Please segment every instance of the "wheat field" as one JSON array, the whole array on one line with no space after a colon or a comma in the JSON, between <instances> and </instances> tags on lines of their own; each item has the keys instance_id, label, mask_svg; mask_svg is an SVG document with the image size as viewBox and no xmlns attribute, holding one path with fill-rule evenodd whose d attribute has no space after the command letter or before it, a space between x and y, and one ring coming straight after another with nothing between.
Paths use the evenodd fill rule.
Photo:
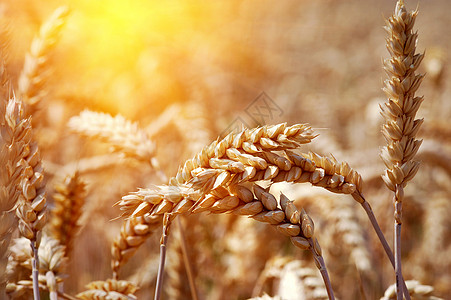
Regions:
<instances>
[{"instance_id":1,"label":"wheat field","mask_svg":"<svg viewBox=\"0 0 451 300\"><path fill-rule=\"evenodd\" d=\"M269 299L292 300L323 299L451 299L451 144L450 62L447 49L451 48L449 1L329 1L179 1L61 1L1 0L0 5L0 168L0 299L213 299Z\"/></svg>"}]
</instances>

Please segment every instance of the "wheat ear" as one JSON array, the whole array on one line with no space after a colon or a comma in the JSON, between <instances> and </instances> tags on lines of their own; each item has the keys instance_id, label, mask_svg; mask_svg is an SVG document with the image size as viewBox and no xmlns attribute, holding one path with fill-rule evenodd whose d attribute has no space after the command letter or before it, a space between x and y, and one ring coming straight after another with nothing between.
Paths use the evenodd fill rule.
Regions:
<instances>
[{"instance_id":1,"label":"wheat ear","mask_svg":"<svg viewBox=\"0 0 451 300\"><path fill-rule=\"evenodd\" d=\"M51 299L55 299L58 292L58 284L62 282L65 274L65 269L67 261L65 257L65 247L60 245L58 241L44 234L42 237L39 247L39 286L49 292ZM14 240L14 244L11 248L11 259L30 273L23 274L25 279L18 278L9 280L7 291L12 298L17 299L22 299L26 296L25 292L33 287L34 283L27 278L32 271L34 260L32 248L30 249L28 240L24 237Z\"/></svg>"},{"instance_id":2,"label":"wheat ear","mask_svg":"<svg viewBox=\"0 0 451 300\"><path fill-rule=\"evenodd\" d=\"M78 299L91 300L99 300L120 299L124 299L135 300L138 298L133 294L137 291L138 287L132 283L124 280L119 280L109 279L105 281L96 281L92 282L87 285L88 290L87 290L76 295Z\"/></svg>"},{"instance_id":3,"label":"wheat ear","mask_svg":"<svg viewBox=\"0 0 451 300\"><path fill-rule=\"evenodd\" d=\"M18 91L27 107L27 115L32 115L38 110L38 106L44 96L45 91L44 86L48 76L48 62L47 62L49 54L55 45L57 41L62 28L66 22L69 11L67 7L64 6L57 8L47 21L41 26L38 36L33 39L29 53L26 54L24 66L19 78L18 87Z\"/></svg>"},{"instance_id":4,"label":"wheat ear","mask_svg":"<svg viewBox=\"0 0 451 300\"><path fill-rule=\"evenodd\" d=\"M72 131L89 138L96 138L112 146L113 152L118 152L128 157L132 157L139 160L158 166L154 158L155 152L155 145L150 139L146 132L139 128L138 124L131 122L120 115L113 117L109 114L96 112L85 110L78 115L70 119L68 125Z\"/></svg>"},{"instance_id":5,"label":"wheat ear","mask_svg":"<svg viewBox=\"0 0 451 300\"><path fill-rule=\"evenodd\" d=\"M1 98L0 103L1 110L0 121L1 130L0 133L0 275L0 293L4 290L5 276L5 270L7 259L6 254L14 226L17 222L14 209L19 199L21 193L18 187L20 187L22 172L26 163L23 159L27 149L31 133L30 120L21 118L21 104L12 99L8 102L5 102Z\"/></svg>"},{"instance_id":6,"label":"wheat ear","mask_svg":"<svg viewBox=\"0 0 451 300\"><path fill-rule=\"evenodd\" d=\"M414 118L424 97L415 97L415 93L424 77L415 73L425 55L415 53L418 34L412 31L418 11L407 12L403 1L399 0L396 5L394 14L388 20L385 28L388 33L387 48L391 56L384 61L384 68L390 78L385 81L384 91L389 99L380 109L385 120L382 132L388 144L382 149L381 156L387 168L382 178L389 189L394 192L395 220L394 228L395 244L395 262L397 294L398 299L402 299L401 280L402 276L401 259L401 235L402 213L402 203L404 196L404 186L415 176L420 164L413 159L422 142L414 138L424 120Z\"/></svg>"},{"instance_id":7,"label":"wheat ear","mask_svg":"<svg viewBox=\"0 0 451 300\"><path fill-rule=\"evenodd\" d=\"M38 273L39 265L38 248L40 239L39 235L46 221L46 198L45 185L43 181L43 170L41 164L40 154L37 145L31 138L31 127L30 120L24 118L24 114L21 103L12 98L8 103L6 110L6 121L10 129L9 133L14 134L6 139L12 141L16 140L20 143L23 143L23 150L15 152L20 158L19 162L22 166L19 186L21 190L18 201L18 205L16 212L19 219L19 230L22 235L30 240L34 255L33 272L34 294L35 299L39 299Z\"/></svg>"},{"instance_id":8,"label":"wheat ear","mask_svg":"<svg viewBox=\"0 0 451 300\"><path fill-rule=\"evenodd\" d=\"M113 242L111 251L112 253L112 262L113 278L118 280L120 267L128 261L128 260L153 232L160 228L162 221L162 215L154 216L147 215L140 217L132 217L123 222L119 236Z\"/></svg>"},{"instance_id":9,"label":"wheat ear","mask_svg":"<svg viewBox=\"0 0 451 300\"><path fill-rule=\"evenodd\" d=\"M73 242L78 230L78 221L82 213L82 208L84 204L86 195L85 184L79 177L78 173L66 177L63 182L56 184L55 189L55 194L53 195L54 207L51 212L51 217L49 221L48 228L53 237L60 241L60 243L66 247L66 255L69 257Z\"/></svg>"}]
</instances>

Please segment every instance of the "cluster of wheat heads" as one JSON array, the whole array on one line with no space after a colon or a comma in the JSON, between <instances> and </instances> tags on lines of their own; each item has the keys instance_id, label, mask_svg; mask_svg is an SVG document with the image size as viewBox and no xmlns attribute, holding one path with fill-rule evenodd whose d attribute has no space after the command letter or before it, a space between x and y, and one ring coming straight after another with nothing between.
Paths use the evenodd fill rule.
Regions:
<instances>
[{"instance_id":1,"label":"cluster of wheat heads","mask_svg":"<svg viewBox=\"0 0 451 300\"><path fill-rule=\"evenodd\" d=\"M386 199L373 200L363 194L363 177L347 163L311 150L317 136L309 125L284 123L262 126L231 133L200 149L209 142L210 133L205 118L207 111L202 101L172 106L145 129L123 116L84 110L69 119L63 130L104 143L110 150L109 154L92 151L90 157L65 161L63 154L58 164L43 160L35 138L46 124L40 111L46 109L48 59L68 15L68 8L60 8L43 24L26 57L17 85L8 73L7 40L1 35L1 88L0 123L1 127L0 254L0 299L134 299L151 297L173 299L335 299L335 293L341 297L395 299L436 299L429 275L442 285L450 281L440 277L441 260L446 261L447 243L443 239L450 233L446 226L450 207L444 192L431 194L431 204L424 208L425 227L421 247L413 261L419 265L418 279L411 270L406 280L401 267L400 227L413 237L409 216L401 217L403 199L406 211L422 204L408 204L412 197L404 193L405 184L413 179L419 167L413 156L450 171L448 153L421 147L416 137L423 122L415 117L423 98L414 95L423 77L415 74L424 56L415 52L417 35L412 28L418 11L408 12L402 0L397 2L394 15L387 20L387 48L392 56L383 63L389 77L383 88L389 99L380 107L385 121L382 131L387 143L380 154L387 168L382 180L394 194L395 216L395 247L390 247L384 236L384 225L394 222L392 216L376 217L369 203L390 215ZM175 127L184 143L175 144L191 153L199 151L194 157L185 161L171 179L167 179L164 159L157 159L159 137ZM125 191L106 193L120 182L130 190L138 186L145 187L124 196L115 204L123 211L118 221L105 223L99 216L109 209L103 194L116 201ZM95 268L104 270L88 275L76 271L82 264L99 264ZM383 277L396 277L396 283L390 286ZM353 283L352 292L343 293L344 287ZM75 146L61 142L63 151ZM111 257L104 245L111 242ZM74 283L87 284L84 291ZM406 240L402 247L409 249L410 243ZM130 173L139 178L126 180ZM108 174L118 170L122 176ZM117 217L117 208L109 212ZM165 265L166 250L170 260ZM321 152L331 151L325 145ZM154 250L160 246L160 257Z\"/></svg>"}]
</instances>

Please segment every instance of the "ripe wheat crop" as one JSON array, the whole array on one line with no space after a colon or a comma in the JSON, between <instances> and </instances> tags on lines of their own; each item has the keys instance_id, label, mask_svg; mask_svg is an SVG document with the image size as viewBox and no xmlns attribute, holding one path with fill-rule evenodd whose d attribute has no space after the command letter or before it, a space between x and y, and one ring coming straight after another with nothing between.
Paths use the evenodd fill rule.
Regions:
<instances>
[{"instance_id":1,"label":"ripe wheat crop","mask_svg":"<svg viewBox=\"0 0 451 300\"><path fill-rule=\"evenodd\" d=\"M451 46L445 17L439 15L451 9L448 1L434 1L411 10L406 2L316 1L257 2L248 0L220 2L174 1L170 3L70 0L58 8L52 2L2 0L0 6L0 299L214 299L272 299L295 300L318 299L450 299L451 295L451 193L450 94L447 49Z\"/></svg>"}]
</instances>

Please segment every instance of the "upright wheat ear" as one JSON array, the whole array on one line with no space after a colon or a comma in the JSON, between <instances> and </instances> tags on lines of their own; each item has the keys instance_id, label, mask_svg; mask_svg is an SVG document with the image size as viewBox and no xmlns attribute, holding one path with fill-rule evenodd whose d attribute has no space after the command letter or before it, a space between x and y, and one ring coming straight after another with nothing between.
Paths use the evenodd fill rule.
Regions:
<instances>
[{"instance_id":1,"label":"upright wheat ear","mask_svg":"<svg viewBox=\"0 0 451 300\"><path fill-rule=\"evenodd\" d=\"M385 120L382 131L388 145L382 148L381 156L387 168L382 178L389 189L394 192L395 244L395 260L397 295L398 299L402 299L401 282L402 273L401 268L401 235L402 213L402 203L404 196L404 186L414 177L418 170L420 163L413 160L421 144L415 137L423 121L422 119L414 119L420 105L423 101L423 97L415 97L415 93L424 77L415 73L423 58L424 54L415 54L418 33L412 31L418 11L407 12L403 1L399 0L396 5L394 15L389 18L385 28L388 33L387 48L391 56L384 61L384 68L389 78L385 82L384 90L389 100L381 106L381 112Z\"/></svg>"},{"instance_id":2,"label":"upright wheat ear","mask_svg":"<svg viewBox=\"0 0 451 300\"><path fill-rule=\"evenodd\" d=\"M46 22L42 24L39 34L36 38L33 39L29 53L26 54L24 66L19 79L19 86L18 91L27 106L27 115L32 115L37 109L39 104L43 97L45 92L44 85L48 75L47 62L49 53L56 43L60 32L64 24L69 13L69 9L66 7L59 7Z\"/></svg>"},{"instance_id":3,"label":"upright wheat ear","mask_svg":"<svg viewBox=\"0 0 451 300\"><path fill-rule=\"evenodd\" d=\"M68 257L72 247L73 241L77 233L78 227L78 221L82 213L82 209L85 201L85 184L79 177L78 173L76 173L71 176L66 177L63 182L57 184L55 187L56 192L53 196L54 203L54 207L51 212L51 218L49 222L49 230L53 237L60 241L62 245L66 246L66 254Z\"/></svg>"}]
</instances>

